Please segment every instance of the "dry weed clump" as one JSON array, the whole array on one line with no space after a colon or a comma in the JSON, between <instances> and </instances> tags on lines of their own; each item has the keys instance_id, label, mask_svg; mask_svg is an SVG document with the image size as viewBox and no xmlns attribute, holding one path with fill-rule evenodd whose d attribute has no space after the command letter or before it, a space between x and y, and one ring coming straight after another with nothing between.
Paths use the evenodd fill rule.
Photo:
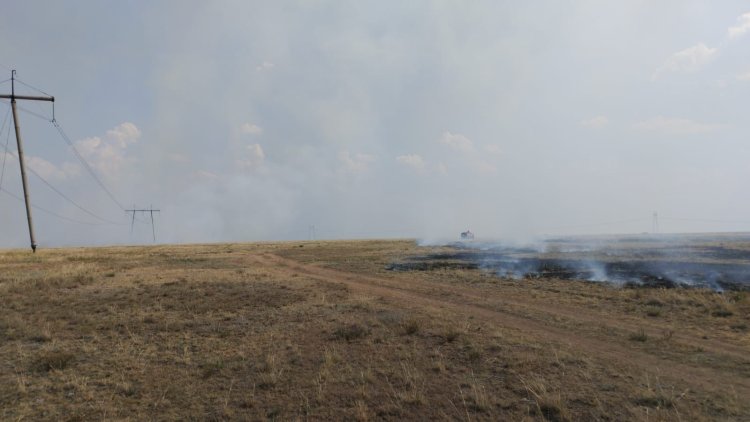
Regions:
<instances>
[{"instance_id":1,"label":"dry weed clump","mask_svg":"<svg viewBox=\"0 0 750 422\"><path fill-rule=\"evenodd\" d=\"M464 407L470 409L475 412L485 413L490 411L492 406L485 385L478 381L473 371L471 371L470 377L466 382L459 386L459 390ZM465 392L462 387L467 387L469 391Z\"/></svg>"},{"instance_id":2,"label":"dry weed clump","mask_svg":"<svg viewBox=\"0 0 750 422\"><path fill-rule=\"evenodd\" d=\"M404 334L409 335L415 335L419 333L422 328L422 323L419 319L415 318L409 318L401 322L403 323L401 325Z\"/></svg>"},{"instance_id":3,"label":"dry weed clump","mask_svg":"<svg viewBox=\"0 0 750 422\"><path fill-rule=\"evenodd\" d=\"M75 354L68 351L57 348L52 348L48 350L41 351L32 364L32 368L38 371L45 372L55 370L60 371L66 369L75 359Z\"/></svg>"},{"instance_id":4,"label":"dry weed clump","mask_svg":"<svg viewBox=\"0 0 750 422\"><path fill-rule=\"evenodd\" d=\"M657 376L652 383L650 376L646 376L645 382L638 390L633 398L633 403L638 406L658 410L674 410L676 406L686 395L688 391L679 392L672 386L668 386L661 382Z\"/></svg>"},{"instance_id":5,"label":"dry weed clump","mask_svg":"<svg viewBox=\"0 0 750 422\"><path fill-rule=\"evenodd\" d=\"M346 340L348 342L366 337L371 334L371 329L363 324L357 323L351 323L340 327L336 328L333 333L334 338Z\"/></svg>"},{"instance_id":6,"label":"dry weed clump","mask_svg":"<svg viewBox=\"0 0 750 422\"><path fill-rule=\"evenodd\" d=\"M570 412L566 406L559 391L551 390L547 382L538 375L533 374L529 379L520 378L521 383L525 389L529 396L529 400L533 403L530 413L540 415L546 420L553 422L560 422L572 420Z\"/></svg>"},{"instance_id":7,"label":"dry weed clump","mask_svg":"<svg viewBox=\"0 0 750 422\"><path fill-rule=\"evenodd\" d=\"M629 340L639 342L646 342L649 338L644 329L640 328L637 332L633 333L632 333L628 336Z\"/></svg>"}]
</instances>

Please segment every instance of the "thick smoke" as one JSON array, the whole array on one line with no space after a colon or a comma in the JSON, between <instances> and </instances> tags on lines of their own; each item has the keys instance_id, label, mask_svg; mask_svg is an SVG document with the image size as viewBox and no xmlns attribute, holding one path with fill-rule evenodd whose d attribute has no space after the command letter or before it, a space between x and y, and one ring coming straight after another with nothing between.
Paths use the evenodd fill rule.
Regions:
<instances>
[{"instance_id":1,"label":"thick smoke","mask_svg":"<svg viewBox=\"0 0 750 422\"><path fill-rule=\"evenodd\" d=\"M229 0L221 3L193 1L181 8L169 2L88 2L71 16L68 2L15 2L0 18L0 65L19 69L17 77L55 96L55 117L124 207L158 207L157 243L306 239L313 225L318 239L451 236L469 228L480 236L529 240L540 234L639 233L651 229L651 213L659 211L661 232L747 231L750 208L746 146L750 123L747 112L750 33L727 32L747 10L747 2L732 0L706 8L705 1L663 2L528 2L416 0L412 2L269 2ZM32 177L30 194L35 205L90 224L77 224L39 211L34 214L41 246L152 242L151 220L138 222L131 234L129 217L96 185L47 121L22 113L26 157L57 189L88 209L123 226L103 226ZM23 203L0 193L0 248L28 244ZM4 187L19 195L18 168L6 167ZM22 107L49 117L51 110L26 101ZM31 88L16 85L17 93L39 94ZM2 66L0 81L11 76Z\"/></svg>"}]
</instances>

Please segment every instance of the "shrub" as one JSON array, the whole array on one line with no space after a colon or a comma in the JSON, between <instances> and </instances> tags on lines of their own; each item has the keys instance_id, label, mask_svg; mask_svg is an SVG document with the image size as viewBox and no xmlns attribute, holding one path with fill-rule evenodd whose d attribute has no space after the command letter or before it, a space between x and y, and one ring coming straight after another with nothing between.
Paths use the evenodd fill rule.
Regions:
<instances>
[{"instance_id":1,"label":"shrub","mask_svg":"<svg viewBox=\"0 0 750 422\"><path fill-rule=\"evenodd\" d=\"M733 315L733 312L730 310L722 307L715 309L712 313L712 315L716 317L720 317L724 318L729 317Z\"/></svg>"},{"instance_id":2,"label":"shrub","mask_svg":"<svg viewBox=\"0 0 750 422\"><path fill-rule=\"evenodd\" d=\"M410 335L414 335L418 333L421 329L421 323L418 319L414 318L410 318L402 322L402 327L405 334Z\"/></svg>"},{"instance_id":3,"label":"shrub","mask_svg":"<svg viewBox=\"0 0 750 422\"><path fill-rule=\"evenodd\" d=\"M351 341L357 339L362 338L370 334L370 330L369 328L357 323L353 323L337 328L333 333L334 337L338 339L343 339L347 341Z\"/></svg>"},{"instance_id":4,"label":"shrub","mask_svg":"<svg viewBox=\"0 0 750 422\"><path fill-rule=\"evenodd\" d=\"M69 364L73 361L75 356L71 353L60 350L52 350L50 351L44 352L38 357L34 363L35 370L36 369L43 372L47 372L53 370L62 370L69 366Z\"/></svg>"},{"instance_id":5,"label":"shrub","mask_svg":"<svg viewBox=\"0 0 750 422\"><path fill-rule=\"evenodd\" d=\"M632 333L628 338L632 341L644 342L648 340L648 336L647 335L643 329L641 329L636 333Z\"/></svg>"}]
</instances>

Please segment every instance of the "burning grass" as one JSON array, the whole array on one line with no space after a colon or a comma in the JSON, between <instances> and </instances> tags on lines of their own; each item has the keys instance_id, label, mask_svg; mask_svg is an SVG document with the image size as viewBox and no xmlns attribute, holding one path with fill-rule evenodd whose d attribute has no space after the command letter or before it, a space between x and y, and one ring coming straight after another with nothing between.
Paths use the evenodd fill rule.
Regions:
<instances>
[{"instance_id":1,"label":"burning grass","mask_svg":"<svg viewBox=\"0 0 750 422\"><path fill-rule=\"evenodd\" d=\"M14 251L0 252L0 354L0 420L185 419L231 420L262 419L531 419L560 420L601 419L740 419L750 416L750 407L741 399L748 390L747 329L750 300L746 292L715 293L707 290L624 289L553 279L505 280L476 268L438 267L416 272L387 271L387 264L423 253L408 241L298 243L43 250L34 255ZM642 332L645 342L629 338Z\"/></svg>"}]
</instances>

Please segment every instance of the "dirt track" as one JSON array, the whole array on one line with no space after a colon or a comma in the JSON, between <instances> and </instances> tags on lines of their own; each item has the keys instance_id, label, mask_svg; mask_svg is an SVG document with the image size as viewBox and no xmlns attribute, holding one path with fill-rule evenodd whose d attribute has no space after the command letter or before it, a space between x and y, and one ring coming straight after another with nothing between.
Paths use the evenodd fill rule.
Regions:
<instances>
[{"instance_id":1,"label":"dirt track","mask_svg":"<svg viewBox=\"0 0 750 422\"><path fill-rule=\"evenodd\" d=\"M507 298L502 291L477 293L465 288L459 288L402 277L395 279L382 278L325 268L317 265L305 264L273 254L262 254L249 258L258 264L287 276L291 274L303 275L323 282L344 284L354 292L380 297L398 302L402 306L425 309L438 309L452 312L458 315L470 315L488 322L515 329L544 341L555 342L584 353L592 358L621 368L626 371L636 368L654 371L678 383L703 390L720 392L730 385L742 396L750 397L750 379L744 374L738 374L733 370L710 368L678 361L641 350L621 334L643 328L648 335L657 336L661 334L659 325L632 322L588 310L553 304L544 305L534 300L523 300L519 297ZM719 360L730 359L747 369L750 365L750 354L742 346L721 341L700 339L672 333L670 341L684 347L708 351ZM595 335L590 331L583 335L576 327L582 324L597 327ZM549 320L556 321L565 320L564 324L549 324Z\"/></svg>"}]
</instances>

